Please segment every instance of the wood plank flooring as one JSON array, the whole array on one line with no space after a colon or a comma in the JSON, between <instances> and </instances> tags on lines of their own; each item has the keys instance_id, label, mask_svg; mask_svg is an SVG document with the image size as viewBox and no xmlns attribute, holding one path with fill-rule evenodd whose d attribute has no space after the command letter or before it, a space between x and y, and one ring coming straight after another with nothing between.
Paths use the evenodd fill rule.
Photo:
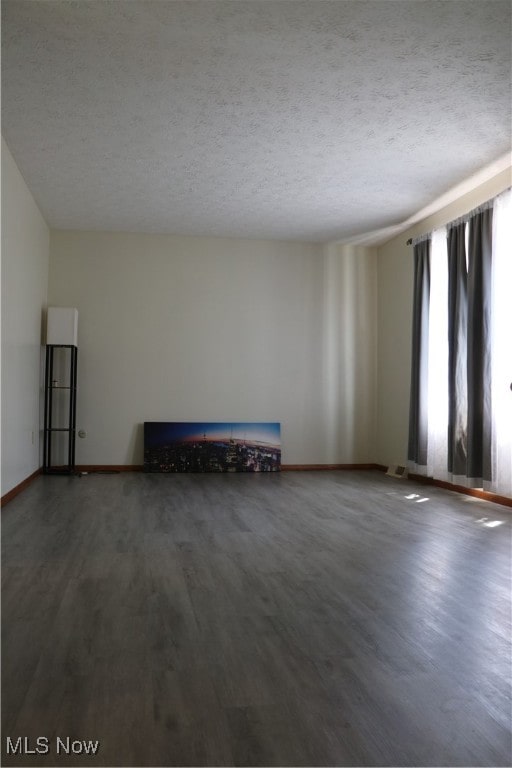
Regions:
<instances>
[{"instance_id":1,"label":"wood plank flooring","mask_svg":"<svg viewBox=\"0 0 512 768\"><path fill-rule=\"evenodd\" d=\"M511 702L510 509L372 472L328 471L246 475L91 475L81 478L41 477L2 511L2 764L9 766L506 766L511 764ZM7 754L7 740L22 736L33 750L38 736L48 738L48 754ZM57 738L100 742L96 755L57 753ZM490 528L482 518L503 523Z\"/></svg>"}]
</instances>

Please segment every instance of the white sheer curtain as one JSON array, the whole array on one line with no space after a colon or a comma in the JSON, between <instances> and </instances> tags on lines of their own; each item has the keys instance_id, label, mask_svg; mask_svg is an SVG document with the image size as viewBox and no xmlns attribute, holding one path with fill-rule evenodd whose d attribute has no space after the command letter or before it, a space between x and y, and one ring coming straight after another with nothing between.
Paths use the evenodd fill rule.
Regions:
<instances>
[{"instance_id":1,"label":"white sheer curtain","mask_svg":"<svg viewBox=\"0 0 512 768\"><path fill-rule=\"evenodd\" d=\"M431 249L431 272L430 295L429 330L428 416L428 435L427 474L437 479L453 481L447 470L448 450L447 436L448 414L448 272L447 249L447 229L443 228L432 232Z\"/></svg>"},{"instance_id":2,"label":"white sheer curtain","mask_svg":"<svg viewBox=\"0 0 512 768\"><path fill-rule=\"evenodd\" d=\"M497 494L512 497L512 263L512 191L510 190L495 199L493 206L492 273L492 320L491 343L492 371L492 481L484 483L484 488ZM473 479L449 473L447 468L448 444L448 273L447 229L443 228L432 232L429 319L428 400L428 447L426 472L429 476L459 485L474 486ZM413 471L422 471L417 466Z\"/></svg>"},{"instance_id":3,"label":"white sheer curtain","mask_svg":"<svg viewBox=\"0 0 512 768\"><path fill-rule=\"evenodd\" d=\"M486 489L501 495L512 497L512 343L511 339L512 331L512 191L509 190L495 199L493 213L493 236L492 313L492 340L491 344L492 368L492 482L484 484Z\"/></svg>"}]
</instances>

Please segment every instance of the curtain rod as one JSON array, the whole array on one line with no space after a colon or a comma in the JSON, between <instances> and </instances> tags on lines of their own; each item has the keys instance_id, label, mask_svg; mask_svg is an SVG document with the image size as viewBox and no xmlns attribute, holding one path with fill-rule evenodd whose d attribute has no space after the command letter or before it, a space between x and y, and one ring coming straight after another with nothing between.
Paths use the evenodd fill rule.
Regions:
<instances>
[{"instance_id":1,"label":"curtain rod","mask_svg":"<svg viewBox=\"0 0 512 768\"><path fill-rule=\"evenodd\" d=\"M508 187L507 189L463 215L445 225L447 228L452 227L460 223L466 222L476 214L494 206L495 200L502 195L510 191L511 187ZM406 242L407 246L413 244L414 238L409 238ZM418 237L428 237L428 234Z\"/></svg>"}]
</instances>

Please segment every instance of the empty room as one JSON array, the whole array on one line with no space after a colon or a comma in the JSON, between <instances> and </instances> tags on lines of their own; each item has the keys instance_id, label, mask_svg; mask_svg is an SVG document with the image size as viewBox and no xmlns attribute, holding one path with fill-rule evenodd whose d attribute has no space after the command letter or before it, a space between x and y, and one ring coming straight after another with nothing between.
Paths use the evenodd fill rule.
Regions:
<instances>
[{"instance_id":1,"label":"empty room","mask_svg":"<svg viewBox=\"0 0 512 768\"><path fill-rule=\"evenodd\" d=\"M496 0L2 0L2 170L1 229L2 765L23 766L509 766L512 762L511 722L512 326L511 1Z\"/></svg>"}]
</instances>

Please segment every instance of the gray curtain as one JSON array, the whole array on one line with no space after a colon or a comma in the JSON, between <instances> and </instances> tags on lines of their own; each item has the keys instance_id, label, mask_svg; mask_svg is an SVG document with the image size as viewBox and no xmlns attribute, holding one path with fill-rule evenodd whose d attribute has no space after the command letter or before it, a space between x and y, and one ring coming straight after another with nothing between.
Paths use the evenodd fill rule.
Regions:
<instances>
[{"instance_id":1,"label":"gray curtain","mask_svg":"<svg viewBox=\"0 0 512 768\"><path fill-rule=\"evenodd\" d=\"M448 232L448 339L449 349L448 372L448 472L459 475L466 475L467 459L467 411L468 405L467 382L467 274L465 236L465 223L460 223L451 227Z\"/></svg>"},{"instance_id":2,"label":"gray curtain","mask_svg":"<svg viewBox=\"0 0 512 768\"><path fill-rule=\"evenodd\" d=\"M491 369L490 346L491 302L492 207L473 214L468 223L468 253L466 254L465 223L454 224L448 231L448 270L449 292L448 302L449 380L448 471L456 475L491 480Z\"/></svg>"},{"instance_id":3,"label":"gray curtain","mask_svg":"<svg viewBox=\"0 0 512 768\"><path fill-rule=\"evenodd\" d=\"M491 481L491 312L492 209L492 207L474 214L469 222L468 245L469 257L468 280L468 335L467 362L468 384L467 443L467 476Z\"/></svg>"},{"instance_id":4,"label":"gray curtain","mask_svg":"<svg viewBox=\"0 0 512 768\"><path fill-rule=\"evenodd\" d=\"M428 432L428 363L430 272L430 250L431 240L427 239L415 244L414 249L414 283L411 382L408 452L408 459L419 465L427 465Z\"/></svg>"}]
</instances>

